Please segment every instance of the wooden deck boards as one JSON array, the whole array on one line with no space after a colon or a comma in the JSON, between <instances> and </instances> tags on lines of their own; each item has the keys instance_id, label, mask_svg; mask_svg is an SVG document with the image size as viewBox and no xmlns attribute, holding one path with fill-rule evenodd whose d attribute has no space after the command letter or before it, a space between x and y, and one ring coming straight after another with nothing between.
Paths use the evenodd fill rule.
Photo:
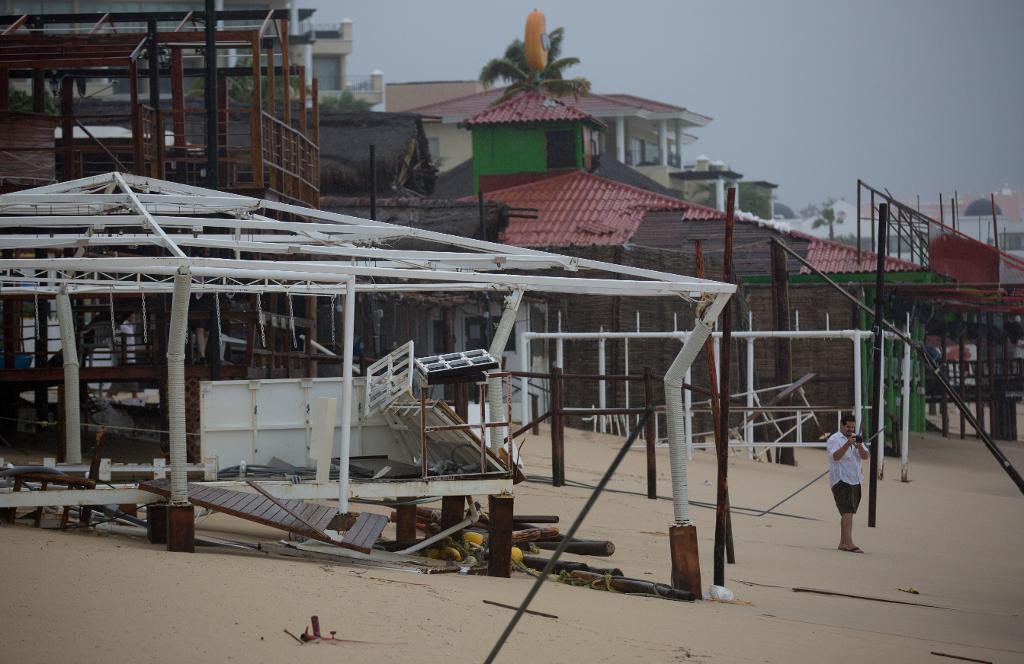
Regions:
<instances>
[{"instance_id":1,"label":"wooden deck boards","mask_svg":"<svg viewBox=\"0 0 1024 664\"><path fill-rule=\"evenodd\" d=\"M343 534L341 543L331 539L324 531L337 514L334 508L300 500L283 500L265 494L188 484L190 502L201 507L327 543L368 553L389 521L386 516L361 512L352 527ZM166 480L154 480L138 484L140 489L165 497L170 497L170 482ZM252 482L253 487L260 491L259 486Z\"/></svg>"}]
</instances>

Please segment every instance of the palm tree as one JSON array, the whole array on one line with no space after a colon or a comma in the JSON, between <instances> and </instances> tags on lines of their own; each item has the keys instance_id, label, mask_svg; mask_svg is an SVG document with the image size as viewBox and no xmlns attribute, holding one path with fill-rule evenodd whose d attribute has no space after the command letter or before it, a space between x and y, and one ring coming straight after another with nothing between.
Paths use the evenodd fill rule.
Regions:
<instances>
[{"instance_id":1,"label":"palm tree","mask_svg":"<svg viewBox=\"0 0 1024 664\"><path fill-rule=\"evenodd\" d=\"M538 73L531 72L527 66L523 41L517 38L508 45L503 57L492 59L484 65L479 76L479 82L487 88L500 81L508 84L507 90L495 103L499 103L521 92L532 90L537 90L554 97L573 95L577 99L588 94L591 88L590 80L582 77L568 79L564 77L565 70L580 63L580 59L573 57L561 58L561 43L564 36L564 28L560 27L549 33L548 63L545 69Z\"/></svg>"}]
</instances>

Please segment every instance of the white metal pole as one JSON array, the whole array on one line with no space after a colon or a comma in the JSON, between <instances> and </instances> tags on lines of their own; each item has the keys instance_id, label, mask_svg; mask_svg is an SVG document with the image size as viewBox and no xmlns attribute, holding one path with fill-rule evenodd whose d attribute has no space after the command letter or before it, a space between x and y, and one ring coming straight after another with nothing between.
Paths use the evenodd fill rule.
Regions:
<instances>
[{"instance_id":1,"label":"white metal pole","mask_svg":"<svg viewBox=\"0 0 1024 664\"><path fill-rule=\"evenodd\" d=\"M82 463L81 448L79 361L78 357L73 314L67 290L63 288L56 294L57 314L61 339L64 373L65 392L64 399L65 462L71 464Z\"/></svg>"},{"instance_id":2,"label":"white metal pole","mask_svg":"<svg viewBox=\"0 0 1024 664\"><path fill-rule=\"evenodd\" d=\"M346 514L349 510L349 464L350 458L352 410L354 406L352 402L353 386L353 358L356 286L355 277L350 277L346 285L344 301L343 337L344 341L343 356L342 405L340 424L341 434L339 460L339 514Z\"/></svg>"},{"instance_id":3,"label":"white metal pole","mask_svg":"<svg viewBox=\"0 0 1024 664\"><path fill-rule=\"evenodd\" d=\"M606 371L606 340L602 337L598 343L598 371L601 376L605 375ZM599 380L599 406L603 411L607 406L606 380ZM598 416L599 426L599 431L606 434L606 416L603 414Z\"/></svg>"},{"instance_id":4,"label":"white metal pole","mask_svg":"<svg viewBox=\"0 0 1024 664\"><path fill-rule=\"evenodd\" d=\"M901 446L901 481L908 482L909 437L910 427L911 374L911 365L910 344L904 343L902 378L902 391L901 395L902 401ZM907 335L910 335L909 313L907 319Z\"/></svg>"},{"instance_id":5,"label":"white metal pole","mask_svg":"<svg viewBox=\"0 0 1024 664\"><path fill-rule=\"evenodd\" d=\"M629 358L629 340L627 337L624 341L624 374L628 376L630 371ZM630 380L624 381L625 389L624 393L625 399L625 408L630 408ZM619 422L621 423L624 419L628 423L630 419L628 416Z\"/></svg>"},{"instance_id":6,"label":"white metal pole","mask_svg":"<svg viewBox=\"0 0 1024 664\"><path fill-rule=\"evenodd\" d=\"M518 310L523 294L523 290L516 290L506 296L502 315L491 342L489 353L499 361L499 365L503 367L503 356L508 340L514 329ZM504 391L506 382L500 376L488 377L488 398L492 420L496 422L508 422L510 414L506 412L508 405ZM494 446L495 442L502 444L511 433L505 425L492 430L489 447ZM508 449L509 457L511 459L511 449Z\"/></svg>"},{"instance_id":7,"label":"white metal pole","mask_svg":"<svg viewBox=\"0 0 1024 664\"><path fill-rule=\"evenodd\" d=\"M852 339L853 343L854 371L853 370L854 388L854 406L855 428L856 432L861 432L862 412L863 408L862 401L862 341L858 336Z\"/></svg>"},{"instance_id":8,"label":"white metal pole","mask_svg":"<svg viewBox=\"0 0 1024 664\"><path fill-rule=\"evenodd\" d=\"M169 430L169 448L171 464L171 490L170 503L175 506L188 504L187 475L186 465L187 460L184 358L188 332L188 311L190 298L191 274L187 268L181 267L175 275L167 350L167 387Z\"/></svg>"},{"instance_id":9,"label":"white metal pole","mask_svg":"<svg viewBox=\"0 0 1024 664\"><path fill-rule=\"evenodd\" d=\"M684 410L685 432L685 438L687 457L688 461L693 459L693 424L692 401L692 391L688 389L684 391ZM692 385L692 369L688 367L685 376L685 383Z\"/></svg>"},{"instance_id":10,"label":"white metal pole","mask_svg":"<svg viewBox=\"0 0 1024 664\"><path fill-rule=\"evenodd\" d=\"M559 337L556 341L556 367L565 369L564 368L563 360L564 358L563 339Z\"/></svg>"},{"instance_id":11,"label":"white metal pole","mask_svg":"<svg viewBox=\"0 0 1024 664\"><path fill-rule=\"evenodd\" d=\"M521 421L521 425L525 425L530 422L532 417L529 390L530 379L526 376L520 377ZM521 372L525 373L530 371L530 346L531 340L529 336L523 335L522 340L520 356L520 368Z\"/></svg>"},{"instance_id":12,"label":"white metal pole","mask_svg":"<svg viewBox=\"0 0 1024 664\"><path fill-rule=\"evenodd\" d=\"M754 377L754 338L747 339L747 387L746 404L749 410L754 407L754 392L755 388ZM745 440L748 446L748 458L753 459L754 418L752 416L752 409L745 413L746 424L745 425Z\"/></svg>"}]
</instances>

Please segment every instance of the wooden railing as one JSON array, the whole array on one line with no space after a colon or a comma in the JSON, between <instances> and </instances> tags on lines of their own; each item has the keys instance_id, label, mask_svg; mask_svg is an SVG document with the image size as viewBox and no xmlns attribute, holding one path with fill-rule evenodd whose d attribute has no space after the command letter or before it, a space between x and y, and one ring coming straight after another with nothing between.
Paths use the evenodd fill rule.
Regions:
<instances>
[{"instance_id":1,"label":"wooden railing","mask_svg":"<svg viewBox=\"0 0 1024 664\"><path fill-rule=\"evenodd\" d=\"M264 176L267 189L276 192L283 198L315 206L319 206L319 183L320 179L319 150L317 145L297 130L266 112L262 112L261 135Z\"/></svg>"}]
</instances>

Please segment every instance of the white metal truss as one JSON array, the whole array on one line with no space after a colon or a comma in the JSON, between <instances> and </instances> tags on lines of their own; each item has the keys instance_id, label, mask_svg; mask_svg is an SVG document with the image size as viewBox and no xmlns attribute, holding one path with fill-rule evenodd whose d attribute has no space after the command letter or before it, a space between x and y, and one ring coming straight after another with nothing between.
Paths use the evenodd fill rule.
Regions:
<instances>
[{"instance_id":1,"label":"white metal truss","mask_svg":"<svg viewBox=\"0 0 1024 664\"><path fill-rule=\"evenodd\" d=\"M75 250L75 256L46 259L0 259L0 288L5 293L53 293L65 286L71 295L113 291L138 292L170 292L177 269L187 267L193 276L192 291L272 291L323 296L340 292L350 277L357 277L356 291L412 291L515 290L604 295L673 296L694 300L706 294L726 294L735 291L732 285L656 271L601 262L482 241L127 174L111 173L0 196L0 250ZM394 245L409 240L438 246L437 250L407 250ZM160 256L126 257L115 253L159 249ZM205 250L231 251L233 258L200 257ZM600 278L583 278L588 273L600 272ZM288 217L286 222L269 215Z\"/></svg>"}]
</instances>

